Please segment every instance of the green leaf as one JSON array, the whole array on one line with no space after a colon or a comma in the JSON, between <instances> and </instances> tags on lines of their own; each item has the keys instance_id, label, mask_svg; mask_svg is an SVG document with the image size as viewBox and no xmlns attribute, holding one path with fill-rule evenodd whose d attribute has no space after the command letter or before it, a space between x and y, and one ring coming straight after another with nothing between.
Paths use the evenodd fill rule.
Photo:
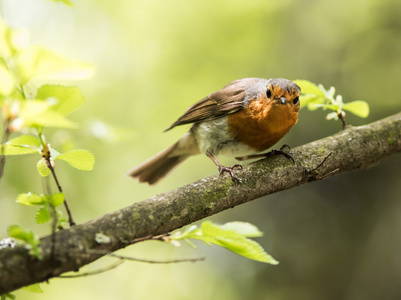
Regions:
<instances>
[{"instance_id":1,"label":"green leaf","mask_svg":"<svg viewBox=\"0 0 401 300\"><path fill-rule=\"evenodd\" d=\"M41 177L47 177L51 172L50 168L48 168L47 164L44 158L41 158L37 163L37 170Z\"/></svg>"},{"instance_id":2,"label":"green leaf","mask_svg":"<svg viewBox=\"0 0 401 300\"><path fill-rule=\"evenodd\" d=\"M37 81L66 80L75 80L86 79L93 75L93 67L88 63L70 59L57 54L43 47L37 46L32 46L23 51L21 51L17 57L17 64L21 81L21 85L25 85L29 81L33 79Z\"/></svg>"},{"instance_id":3,"label":"green leaf","mask_svg":"<svg viewBox=\"0 0 401 300\"><path fill-rule=\"evenodd\" d=\"M29 193L22 193L24 194L19 194L16 201L17 203L29 206L38 205L44 205L49 202L48 201L47 197L44 195L40 195Z\"/></svg>"},{"instance_id":4,"label":"green leaf","mask_svg":"<svg viewBox=\"0 0 401 300\"><path fill-rule=\"evenodd\" d=\"M34 293L43 293L43 289L41 287L39 283L35 283L37 284L33 284L28 286L23 287L23 289L29 292Z\"/></svg>"},{"instance_id":5,"label":"green leaf","mask_svg":"<svg viewBox=\"0 0 401 300\"><path fill-rule=\"evenodd\" d=\"M252 224L247 222L242 222L237 221L233 222L230 222L217 226L224 230L231 230L236 232L237 233L247 237L259 237L263 236L263 232L260 231L256 226Z\"/></svg>"},{"instance_id":6,"label":"green leaf","mask_svg":"<svg viewBox=\"0 0 401 300\"><path fill-rule=\"evenodd\" d=\"M65 116L79 107L84 103L84 98L79 88L75 86L49 85L43 85L38 89L36 97L38 99L47 100L47 102L51 104L52 110L57 112Z\"/></svg>"},{"instance_id":7,"label":"green leaf","mask_svg":"<svg viewBox=\"0 0 401 300\"><path fill-rule=\"evenodd\" d=\"M51 219L51 215L47 207L42 207L36 212L35 219L36 223L38 224L42 224L50 221Z\"/></svg>"},{"instance_id":8,"label":"green leaf","mask_svg":"<svg viewBox=\"0 0 401 300\"><path fill-rule=\"evenodd\" d=\"M315 84L309 81L305 80L294 80L294 84L295 82L301 89L301 93L304 95L311 94L309 95L314 95L318 97L324 97L325 95L323 91Z\"/></svg>"},{"instance_id":9,"label":"green leaf","mask_svg":"<svg viewBox=\"0 0 401 300\"><path fill-rule=\"evenodd\" d=\"M64 202L65 198L64 194L61 192L60 192L52 194L49 198L49 203L54 207L56 207L60 205Z\"/></svg>"},{"instance_id":10,"label":"green leaf","mask_svg":"<svg viewBox=\"0 0 401 300\"><path fill-rule=\"evenodd\" d=\"M364 101L360 100L355 100L357 101L354 101L344 104L342 108L343 109L348 111L359 117L364 118L368 117L370 110L368 103Z\"/></svg>"},{"instance_id":11,"label":"green leaf","mask_svg":"<svg viewBox=\"0 0 401 300\"><path fill-rule=\"evenodd\" d=\"M15 80L13 76L9 71L4 61L0 56L0 95L7 96L8 96L13 92L16 87Z\"/></svg>"},{"instance_id":12,"label":"green leaf","mask_svg":"<svg viewBox=\"0 0 401 300\"><path fill-rule=\"evenodd\" d=\"M8 228L8 233L9 237L12 237L19 240L25 241L28 239L28 235L27 233L21 226L17 225L10 225Z\"/></svg>"},{"instance_id":13,"label":"green leaf","mask_svg":"<svg viewBox=\"0 0 401 300\"><path fill-rule=\"evenodd\" d=\"M172 240L187 239L195 239L200 240L209 245L214 244L225 248L244 257L258 261L274 264L279 264L276 260L264 251L264 249L256 242L247 238L246 235L253 236L260 236L261 232L254 226L248 223L238 222L232 222L227 225L216 225L209 221L204 221L199 229L193 226L190 227L182 233L173 234L171 237Z\"/></svg>"},{"instance_id":14,"label":"green leaf","mask_svg":"<svg viewBox=\"0 0 401 300\"><path fill-rule=\"evenodd\" d=\"M28 135L21 135L8 141L8 144L22 146L29 146L36 149L39 149L41 144L38 138Z\"/></svg>"},{"instance_id":15,"label":"green leaf","mask_svg":"<svg viewBox=\"0 0 401 300\"><path fill-rule=\"evenodd\" d=\"M36 153L40 153L40 151L30 148L29 146L15 145L6 144L5 146L0 145L0 151L2 151L2 154L5 155L22 155Z\"/></svg>"},{"instance_id":16,"label":"green leaf","mask_svg":"<svg viewBox=\"0 0 401 300\"><path fill-rule=\"evenodd\" d=\"M306 94L308 95L302 95L300 96L300 100L301 108L306 107L311 111L319 109L318 108L314 106L317 104L322 104L326 103L326 99L323 97L310 94Z\"/></svg>"},{"instance_id":17,"label":"green leaf","mask_svg":"<svg viewBox=\"0 0 401 300\"><path fill-rule=\"evenodd\" d=\"M40 153L40 143L37 138L27 135L22 135L20 136L12 139L8 141L4 147L3 154L6 155L20 155L36 153ZM0 144L0 149L1 151L2 147Z\"/></svg>"},{"instance_id":18,"label":"green leaf","mask_svg":"<svg viewBox=\"0 0 401 300\"><path fill-rule=\"evenodd\" d=\"M20 117L23 121L23 125L29 127L36 126L47 127L70 128L76 128L76 124L68 119L62 114L56 111L52 110L50 104L45 101L39 100L30 100L25 102L21 109L20 113Z\"/></svg>"},{"instance_id":19,"label":"green leaf","mask_svg":"<svg viewBox=\"0 0 401 300\"><path fill-rule=\"evenodd\" d=\"M334 111L338 111L342 108L341 107L340 105L332 104L316 104L315 107L321 107L326 109L326 108Z\"/></svg>"},{"instance_id":20,"label":"green leaf","mask_svg":"<svg viewBox=\"0 0 401 300\"><path fill-rule=\"evenodd\" d=\"M26 243L26 248L30 250L30 254L38 258L42 258L42 256L41 252L39 248L40 241L38 237L31 231L27 231L22 228L21 226L17 225L10 225L8 229L8 236L22 241Z\"/></svg>"},{"instance_id":21,"label":"green leaf","mask_svg":"<svg viewBox=\"0 0 401 300\"><path fill-rule=\"evenodd\" d=\"M251 259L272 264L279 264L276 260L264 251L264 249L256 242L252 240L248 239L244 236L234 231L230 230L225 230L213 224L209 221L204 221L201 226L201 230L202 234L197 238L207 243L215 244L223 247L235 253L245 257Z\"/></svg>"},{"instance_id":22,"label":"green leaf","mask_svg":"<svg viewBox=\"0 0 401 300\"><path fill-rule=\"evenodd\" d=\"M16 296L10 293L8 293L0 295L1 298L0 299L3 300L8 300L6 299L15 300L16 298Z\"/></svg>"},{"instance_id":23,"label":"green leaf","mask_svg":"<svg viewBox=\"0 0 401 300\"><path fill-rule=\"evenodd\" d=\"M57 156L56 155L56 159L63 160L67 162L72 166L80 170L84 170L88 171L93 169L95 161L94 157L92 153L86 150L80 149L76 149L78 150L74 150L68 151Z\"/></svg>"},{"instance_id":24,"label":"green leaf","mask_svg":"<svg viewBox=\"0 0 401 300\"><path fill-rule=\"evenodd\" d=\"M10 35L12 30L0 19L0 56L5 58L9 58L12 54L12 46L10 40Z\"/></svg>"}]
</instances>

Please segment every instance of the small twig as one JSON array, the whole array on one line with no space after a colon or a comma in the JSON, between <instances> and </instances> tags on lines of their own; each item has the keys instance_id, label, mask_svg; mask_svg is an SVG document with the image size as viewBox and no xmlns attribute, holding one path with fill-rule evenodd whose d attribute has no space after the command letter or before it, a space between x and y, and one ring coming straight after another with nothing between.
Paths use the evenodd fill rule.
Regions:
<instances>
[{"instance_id":1,"label":"small twig","mask_svg":"<svg viewBox=\"0 0 401 300\"><path fill-rule=\"evenodd\" d=\"M326 174L322 176L318 177L313 173L317 173L316 171L323 166L323 165L332 154L332 152L330 152L320 163L318 166L311 170L305 172L311 177L307 180L310 182L323 179L327 177L340 171L339 167Z\"/></svg>"},{"instance_id":2,"label":"small twig","mask_svg":"<svg viewBox=\"0 0 401 300\"><path fill-rule=\"evenodd\" d=\"M106 255L108 256L117 258L121 260L128 260L132 261L148 263L153 264L168 264L172 263L191 262L204 261L205 257L194 258L184 259L164 260L165 261L152 260L142 259L126 256L115 254L109 251L108 251L92 249L85 253L85 255L89 254L102 255Z\"/></svg>"},{"instance_id":3,"label":"small twig","mask_svg":"<svg viewBox=\"0 0 401 300\"><path fill-rule=\"evenodd\" d=\"M190 262L204 261L205 259L205 257L194 258L184 259L177 259L160 261L154 260L141 259L130 257L123 256L112 253L109 253L108 256L109 256L121 259L122 260L128 260L132 261L148 263L153 264L169 264L173 263Z\"/></svg>"},{"instance_id":4,"label":"small twig","mask_svg":"<svg viewBox=\"0 0 401 300\"><path fill-rule=\"evenodd\" d=\"M338 112L337 113L337 114L339 118L342 122L342 130L345 130L346 128L345 113L342 111Z\"/></svg>"},{"instance_id":5,"label":"small twig","mask_svg":"<svg viewBox=\"0 0 401 300\"><path fill-rule=\"evenodd\" d=\"M312 173L314 172L321 167L332 154L332 152L330 152L321 162L319 165L310 171L308 172Z\"/></svg>"},{"instance_id":6,"label":"small twig","mask_svg":"<svg viewBox=\"0 0 401 300\"><path fill-rule=\"evenodd\" d=\"M193 263L199 261L204 261L205 257L182 259L167 260L161 261L141 259L130 257L115 254L108 251L96 250L89 250L89 254L94 254L107 255L111 257L117 258L120 260L115 263L105 268L89 272L87 272L75 275L60 275L59 278L74 278L88 276L96 275L110 270L115 268L127 260L152 264L168 264L172 263L191 262Z\"/></svg>"},{"instance_id":7,"label":"small twig","mask_svg":"<svg viewBox=\"0 0 401 300\"><path fill-rule=\"evenodd\" d=\"M59 278L74 278L83 277L100 274L113 269L117 267L123 263L124 261L125 260L120 260L107 267L93 271L79 274L73 275L60 275Z\"/></svg>"}]
</instances>

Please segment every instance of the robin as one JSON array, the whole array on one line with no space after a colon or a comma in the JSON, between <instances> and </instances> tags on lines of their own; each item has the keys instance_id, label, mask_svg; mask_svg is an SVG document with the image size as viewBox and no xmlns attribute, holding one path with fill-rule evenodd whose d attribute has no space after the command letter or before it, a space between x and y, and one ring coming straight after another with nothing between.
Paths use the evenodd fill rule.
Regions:
<instances>
[{"instance_id":1,"label":"robin","mask_svg":"<svg viewBox=\"0 0 401 300\"><path fill-rule=\"evenodd\" d=\"M229 173L233 181L241 182L234 174L234 169L242 167L238 164L228 167L222 166L214 156L219 155L230 156L240 160L264 157L269 153L260 154L274 145L297 123L300 106L299 98L301 91L299 86L289 80L281 78L266 79L260 78L243 78L231 82L218 91L202 99L187 109L185 113L165 131L180 125L193 123L191 129L178 142L131 170L128 175L141 181L154 185L175 167L190 156L202 153L206 154L214 163L218 167L220 175L225 172ZM284 154L292 159L290 155L281 149L273 152Z\"/></svg>"}]
</instances>

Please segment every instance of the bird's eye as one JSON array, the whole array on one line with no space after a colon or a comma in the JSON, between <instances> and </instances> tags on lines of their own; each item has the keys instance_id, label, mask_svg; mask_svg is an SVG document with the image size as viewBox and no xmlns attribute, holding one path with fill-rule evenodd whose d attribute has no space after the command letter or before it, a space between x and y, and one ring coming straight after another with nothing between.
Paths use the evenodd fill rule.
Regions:
<instances>
[{"instance_id":1,"label":"bird's eye","mask_svg":"<svg viewBox=\"0 0 401 300\"><path fill-rule=\"evenodd\" d=\"M272 94L270 89L267 89L266 94L267 98L269 98L273 95Z\"/></svg>"},{"instance_id":2,"label":"bird's eye","mask_svg":"<svg viewBox=\"0 0 401 300\"><path fill-rule=\"evenodd\" d=\"M299 101L299 97L297 97L293 100L293 104L297 104Z\"/></svg>"}]
</instances>

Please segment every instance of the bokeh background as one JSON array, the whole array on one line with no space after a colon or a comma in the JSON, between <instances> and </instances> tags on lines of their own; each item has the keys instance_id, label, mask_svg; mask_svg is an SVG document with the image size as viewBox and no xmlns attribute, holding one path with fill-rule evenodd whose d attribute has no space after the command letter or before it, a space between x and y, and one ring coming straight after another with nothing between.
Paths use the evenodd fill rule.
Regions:
<instances>
[{"instance_id":1,"label":"bokeh background","mask_svg":"<svg viewBox=\"0 0 401 300\"><path fill-rule=\"evenodd\" d=\"M136 202L216 173L216 167L204 156L191 158L155 187L140 184L124 176L129 169L176 141L189 128L184 126L167 133L161 133L191 104L235 79L246 77L305 79L330 87L334 85L346 101L362 99L370 103L371 113L367 120L347 115L348 122L354 126L368 123L401 111L401 0L311 0L189 1L167 0L93 0L73 1L74 8L47 0L1 0L0 17L12 27L25 28L30 32L32 43L44 45L64 55L93 63L97 71L93 78L78 83L86 97L86 104L70 116L82 125L79 130L50 133L52 145L56 148L71 137L76 147L91 150L97 158L93 172L80 172L60 163L57 170L75 219L81 223ZM244 259L221 248L199 245L196 250L184 244L179 248L154 242L133 246L120 252L126 255L157 260L206 256L206 262L165 265L155 265L127 262L118 268L100 275L74 279L53 279L42 285L46 293L37 295L22 291L16 292L18 299L271 299L401 299L401 159L398 155L369 170L343 174L254 201L212 217L213 222L246 221L256 225L266 234L257 240L281 263L276 267ZM0 238L5 237L7 225L18 223L42 235L49 232L48 225L34 225L34 208L20 206L14 202L19 192L42 193L42 184L35 168L37 157L27 156L9 158L0 186ZM282 141L294 147L337 132L341 127L340 123L326 120L324 111L311 112L303 109L298 123ZM93 270L112 264L114 260L106 258L84 269Z\"/></svg>"}]
</instances>

